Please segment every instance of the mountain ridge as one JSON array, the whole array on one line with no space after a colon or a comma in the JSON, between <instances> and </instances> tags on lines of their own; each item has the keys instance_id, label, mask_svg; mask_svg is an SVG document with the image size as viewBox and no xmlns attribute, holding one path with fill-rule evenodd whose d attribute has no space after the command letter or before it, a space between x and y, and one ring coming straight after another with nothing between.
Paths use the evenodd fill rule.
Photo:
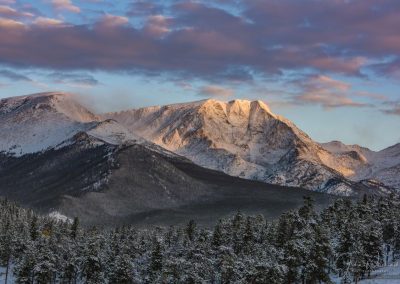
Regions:
<instances>
[{"instance_id":1,"label":"mountain ridge","mask_svg":"<svg viewBox=\"0 0 400 284\"><path fill-rule=\"evenodd\" d=\"M299 186L315 190L330 192L350 191L348 184L371 178L367 175L358 173L359 169L365 172L364 168L369 168L368 161L364 154L369 149L358 146L353 146L359 150L350 149L340 152L332 151L332 145L315 142L292 122L281 116L275 115L265 103L258 101L236 100L225 102L210 99L189 103L184 103L135 109L102 115L116 120L133 132L169 150L187 157L202 166L223 171L231 175L289 186ZM342 180L338 189L338 183L331 183L330 180ZM334 188L326 188L327 184L335 184ZM396 186L396 182L390 182L389 186Z\"/></svg>"},{"instance_id":2,"label":"mountain ridge","mask_svg":"<svg viewBox=\"0 0 400 284\"><path fill-rule=\"evenodd\" d=\"M292 122L281 116L273 113L267 104L261 101L236 100L225 102L212 99L193 102L143 108L104 114L95 114L79 103L74 95L62 93L52 92L2 99L0 103L0 130L7 135L0 136L0 153L19 157L31 153L44 152L53 149L60 149L74 142L73 137L81 132L93 138L93 144L121 145L142 144L164 155L176 155L185 157L203 167L224 172L232 176L285 186L306 188L311 190L343 195L351 195L360 182L370 185L379 185L379 191L386 191L400 187L400 182L397 176L400 166L400 147L395 145L378 153L357 145L346 145L338 141L318 144Z\"/></svg>"}]
</instances>

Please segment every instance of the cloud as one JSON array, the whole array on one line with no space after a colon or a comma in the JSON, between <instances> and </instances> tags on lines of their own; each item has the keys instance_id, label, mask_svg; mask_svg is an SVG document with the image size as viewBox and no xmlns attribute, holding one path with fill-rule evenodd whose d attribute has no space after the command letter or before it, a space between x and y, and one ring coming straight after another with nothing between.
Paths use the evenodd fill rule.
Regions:
<instances>
[{"instance_id":1,"label":"cloud","mask_svg":"<svg viewBox=\"0 0 400 284\"><path fill-rule=\"evenodd\" d=\"M396 79L400 79L400 55L388 61L383 63L380 63L372 65L372 69L377 73L383 75L388 75ZM399 46L400 44L400 37L399 39Z\"/></svg>"},{"instance_id":2,"label":"cloud","mask_svg":"<svg viewBox=\"0 0 400 284\"><path fill-rule=\"evenodd\" d=\"M147 22L144 29L146 33L152 36L158 37L164 35L170 31L169 27L171 22L171 19L162 15L156 15L152 16L148 16Z\"/></svg>"},{"instance_id":3,"label":"cloud","mask_svg":"<svg viewBox=\"0 0 400 284\"><path fill-rule=\"evenodd\" d=\"M103 27L115 27L125 25L129 23L129 19L127 17L115 15L107 14L101 18L99 23L97 23Z\"/></svg>"},{"instance_id":4,"label":"cloud","mask_svg":"<svg viewBox=\"0 0 400 284\"><path fill-rule=\"evenodd\" d=\"M67 84L72 86L85 87L91 87L99 84L99 81L89 74L73 73L54 72L48 75L48 78L54 82L54 83L61 84Z\"/></svg>"},{"instance_id":5,"label":"cloud","mask_svg":"<svg viewBox=\"0 0 400 284\"><path fill-rule=\"evenodd\" d=\"M342 81L336 80L330 77L323 75L318 75L314 76L309 76L308 81L303 84L304 87L310 91L320 90L327 89L332 89L344 92L348 91L351 87L351 84Z\"/></svg>"},{"instance_id":6,"label":"cloud","mask_svg":"<svg viewBox=\"0 0 400 284\"><path fill-rule=\"evenodd\" d=\"M198 94L201 96L210 97L231 97L234 93L232 89L227 88L219 86L213 85L206 85L208 86L204 86L200 89Z\"/></svg>"},{"instance_id":7,"label":"cloud","mask_svg":"<svg viewBox=\"0 0 400 284\"><path fill-rule=\"evenodd\" d=\"M14 20L0 17L0 29L10 30L19 29L25 27L25 24L21 22ZM1 35L0 38L1 40Z\"/></svg>"},{"instance_id":8,"label":"cloud","mask_svg":"<svg viewBox=\"0 0 400 284\"><path fill-rule=\"evenodd\" d=\"M51 2L54 8L58 10L65 10L74 13L80 13L81 11L79 7L74 5L71 1L72 0L52 0L52 2Z\"/></svg>"},{"instance_id":9,"label":"cloud","mask_svg":"<svg viewBox=\"0 0 400 284\"><path fill-rule=\"evenodd\" d=\"M382 112L391 115L395 115L400 116L400 101L395 101L391 102L387 102L383 104L386 106L383 110L382 108Z\"/></svg>"},{"instance_id":10,"label":"cloud","mask_svg":"<svg viewBox=\"0 0 400 284\"><path fill-rule=\"evenodd\" d=\"M19 11L9 6L4 5L0 5L0 16L10 18L16 18L33 17L34 15L32 13Z\"/></svg>"},{"instance_id":11,"label":"cloud","mask_svg":"<svg viewBox=\"0 0 400 284\"><path fill-rule=\"evenodd\" d=\"M36 25L43 27L56 27L65 26L66 24L62 21L57 19L42 17L38 17L32 22L35 26Z\"/></svg>"},{"instance_id":12,"label":"cloud","mask_svg":"<svg viewBox=\"0 0 400 284\"><path fill-rule=\"evenodd\" d=\"M32 80L28 77L24 75L17 73L13 71L7 70L0 70L0 77L6 78L13 81L25 81L32 82Z\"/></svg>"},{"instance_id":13,"label":"cloud","mask_svg":"<svg viewBox=\"0 0 400 284\"><path fill-rule=\"evenodd\" d=\"M156 15L161 13L164 11L164 7L160 4L154 2L146 1L133 1L130 5L129 10L127 13L128 16L141 16Z\"/></svg>"},{"instance_id":14,"label":"cloud","mask_svg":"<svg viewBox=\"0 0 400 284\"><path fill-rule=\"evenodd\" d=\"M294 103L301 104L312 104L319 105L325 108L350 107L364 107L369 106L369 104L357 101L352 98L354 96L351 84L342 81L336 80L328 76L322 75L310 75L310 76L296 80L291 83L301 90L294 96Z\"/></svg>"},{"instance_id":15,"label":"cloud","mask_svg":"<svg viewBox=\"0 0 400 284\"><path fill-rule=\"evenodd\" d=\"M328 93L324 92L326 93L305 93L297 97L298 102L316 104L323 106L325 108L348 107L363 107L368 106L368 104L356 102L350 98L347 97L343 95L332 93Z\"/></svg>"},{"instance_id":16,"label":"cloud","mask_svg":"<svg viewBox=\"0 0 400 284\"><path fill-rule=\"evenodd\" d=\"M361 76L372 67L371 62L380 62L389 56L400 57L399 45L400 39L396 27L400 25L400 2L392 0L378 2L372 0L356 1L281 0L256 0L252 1L239 1L239 5L231 6L227 0L223 5L215 5L211 2L162 2L134 1L128 14L132 19L122 16L107 14L93 22L59 27L56 19L37 18L30 23L2 18L0 22L0 64L21 67L33 67L60 70L94 70L140 72L144 74L166 74L205 79L211 83L225 81L250 81L255 77L269 78L283 74L287 71L303 72L308 69L315 73ZM80 8L67 0L52 0L55 9L79 12ZM381 68L381 74L391 73L397 61L393 61L390 68Z\"/></svg>"},{"instance_id":17,"label":"cloud","mask_svg":"<svg viewBox=\"0 0 400 284\"><path fill-rule=\"evenodd\" d=\"M400 106L398 106L391 109L383 111L387 114L396 115L400 116Z\"/></svg>"}]
</instances>

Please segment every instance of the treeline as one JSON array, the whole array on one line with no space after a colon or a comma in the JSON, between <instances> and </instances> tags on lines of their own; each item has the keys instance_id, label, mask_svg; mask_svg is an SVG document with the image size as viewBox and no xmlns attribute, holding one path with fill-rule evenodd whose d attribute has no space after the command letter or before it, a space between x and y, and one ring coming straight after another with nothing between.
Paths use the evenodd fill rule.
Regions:
<instances>
[{"instance_id":1,"label":"treeline","mask_svg":"<svg viewBox=\"0 0 400 284\"><path fill-rule=\"evenodd\" d=\"M261 216L248 216L238 213L231 218L219 221L212 230L201 229L192 220L184 227L157 228L138 230L132 227L123 227L112 229L81 228L76 218L73 222L60 222L48 217L40 217L29 210L22 209L14 204L4 200L0 201L0 265L7 268L3 280L6 276L10 284L10 274L16 283L288 283L329 283L331 275L339 275L344 283L353 283L369 275L375 268L396 258L400 252L400 201L393 197L376 199L366 197L358 202L340 199L320 213L315 212L312 200L306 198L303 206L298 210L288 212L275 221L269 223Z\"/></svg>"}]
</instances>

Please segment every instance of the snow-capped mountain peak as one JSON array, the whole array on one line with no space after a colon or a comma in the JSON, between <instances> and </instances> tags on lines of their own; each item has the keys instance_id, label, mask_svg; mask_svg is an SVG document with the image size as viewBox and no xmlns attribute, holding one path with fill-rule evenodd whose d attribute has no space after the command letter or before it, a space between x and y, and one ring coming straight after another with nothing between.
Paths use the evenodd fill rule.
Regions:
<instances>
[{"instance_id":1,"label":"snow-capped mountain peak","mask_svg":"<svg viewBox=\"0 0 400 284\"><path fill-rule=\"evenodd\" d=\"M0 133L2 133L0 140L0 151L17 156L29 153L39 152L62 144L79 132L86 132L107 141L121 141L123 135L125 140L134 138L128 130L122 131L123 127L115 122L112 128L108 126L96 115L83 106L76 100L74 95L65 93L50 92L48 93L41 93L28 96L24 96L2 99L0 102Z\"/></svg>"},{"instance_id":2,"label":"snow-capped mountain peak","mask_svg":"<svg viewBox=\"0 0 400 284\"><path fill-rule=\"evenodd\" d=\"M192 103L177 104L160 107L152 107L109 114L105 115L116 120L130 130L155 143L169 150L185 156L203 166L223 171L231 175L294 186L302 186L310 188L315 188L321 185L323 179L318 174L336 176L322 166L320 170L308 170L307 177L309 182L305 183L295 176L302 176L297 170L291 169L290 178L287 173L289 167L301 161L302 166L298 165L298 170L304 171L304 168L313 168L321 162L318 152L327 152L291 122L271 112L270 108L263 101L236 100L223 102L211 99ZM310 182L310 178L315 180Z\"/></svg>"},{"instance_id":3,"label":"snow-capped mountain peak","mask_svg":"<svg viewBox=\"0 0 400 284\"><path fill-rule=\"evenodd\" d=\"M201 101L163 106L150 107L106 114L105 117L114 119L135 133L171 151L187 157L202 166L223 171L231 175L285 185L303 187L315 190L322 190L333 193L340 191L347 195L351 190L351 181L366 179L366 175L359 175L368 165L374 155L373 151L356 145L350 146L342 145L338 142L322 144L317 143L290 121L281 116L274 114L265 102L259 101L237 100L226 102L211 99Z\"/></svg>"}]
</instances>

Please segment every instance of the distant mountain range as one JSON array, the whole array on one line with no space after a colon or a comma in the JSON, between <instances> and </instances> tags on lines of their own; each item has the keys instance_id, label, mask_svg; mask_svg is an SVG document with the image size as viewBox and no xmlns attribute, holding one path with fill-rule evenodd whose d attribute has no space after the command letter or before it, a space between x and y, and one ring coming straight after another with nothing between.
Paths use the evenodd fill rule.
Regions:
<instances>
[{"instance_id":1,"label":"distant mountain range","mask_svg":"<svg viewBox=\"0 0 400 284\"><path fill-rule=\"evenodd\" d=\"M378 152L357 146L348 146L338 142L320 144L315 142L291 122L271 112L267 105L260 101L247 101L237 100L226 103L213 100L145 108L105 114L95 114L79 103L73 95L61 93L43 93L34 95L1 99L0 105L0 195L14 199L45 212L57 211L68 216L79 215L86 224L125 222L141 224L178 223L193 217L212 224L215 219L238 210L275 216L301 204L303 195L312 195L321 207L333 197L318 192L340 195L387 194L400 188L400 144Z\"/></svg>"}]
</instances>

